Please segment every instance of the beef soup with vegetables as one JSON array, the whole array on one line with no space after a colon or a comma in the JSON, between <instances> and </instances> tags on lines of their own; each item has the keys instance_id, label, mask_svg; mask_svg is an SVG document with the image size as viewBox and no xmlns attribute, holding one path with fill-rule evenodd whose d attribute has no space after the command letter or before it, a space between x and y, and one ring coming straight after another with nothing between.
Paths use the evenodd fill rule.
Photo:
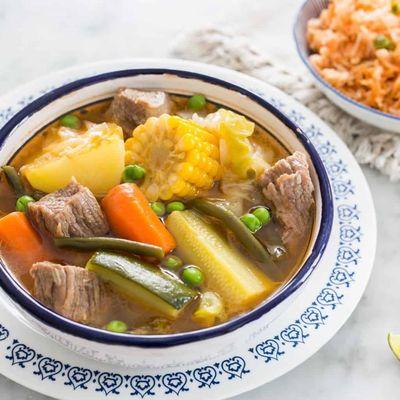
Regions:
<instances>
[{"instance_id":1,"label":"beef soup with vegetables","mask_svg":"<svg viewBox=\"0 0 400 400\"><path fill-rule=\"evenodd\" d=\"M314 199L307 158L301 151L291 154L271 135L243 116L214 104L197 94L189 98L161 92L121 88L113 98L74 111L58 119L35 135L1 171L0 234L1 257L14 275L35 298L57 313L78 322L120 333L147 334L168 334L195 330L220 324L252 309L272 295L297 272L306 252L314 218Z\"/></svg>"}]
</instances>

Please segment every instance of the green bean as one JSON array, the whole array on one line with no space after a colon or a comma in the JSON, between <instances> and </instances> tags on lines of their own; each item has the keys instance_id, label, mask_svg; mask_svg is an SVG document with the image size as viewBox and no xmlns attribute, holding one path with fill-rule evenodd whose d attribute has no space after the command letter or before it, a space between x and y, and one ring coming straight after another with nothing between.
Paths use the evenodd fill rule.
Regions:
<instances>
[{"instance_id":1,"label":"green bean","mask_svg":"<svg viewBox=\"0 0 400 400\"><path fill-rule=\"evenodd\" d=\"M273 264L273 262L268 252L260 242L253 235L248 228L244 225L240 219L236 217L233 213L222 205L203 199L193 199L186 204L191 207L192 207L202 213L220 220L224 226L233 232L239 241L257 261Z\"/></svg>"},{"instance_id":2,"label":"green bean","mask_svg":"<svg viewBox=\"0 0 400 400\"><path fill-rule=\"evenodd\" d=\"M57 247L69 247L87 250L116 250L133 253L137 255L150 256L161 260L164 256L164 252L161 247L144 243L123 239L108 237L78 237L72 238L66 237L64 238L55 238L54 242Z\"/></svg>"},{"instance_id":3,"label":"green bean","mask_svg":"<svg viewBox=\"0 0 400 400\"><path fill-rule=\"evenodd\" d=\"M23 186L22 181L18 173L14 167L7 165L2 167L2 169L6 176L9 183L13 188L17 196L18 197L22 196L25 194L25 190Z\"/></svg>"}]
</instances>

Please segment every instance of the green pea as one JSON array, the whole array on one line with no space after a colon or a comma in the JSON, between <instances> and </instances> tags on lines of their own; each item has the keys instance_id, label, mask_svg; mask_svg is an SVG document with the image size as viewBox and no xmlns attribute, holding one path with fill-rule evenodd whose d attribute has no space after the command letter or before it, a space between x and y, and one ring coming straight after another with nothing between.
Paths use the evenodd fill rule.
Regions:
<instances>
[{"instance_id":1,"label":"green pea","mask_svg":"<svg viewBox=\"0 0 400 400\"><path fill-rule=\"evenodd\" d=\"M127 331L128 329L128 327L126 323L122 321L116 320L112 320L114 321L110 321L106 326L106 330L117 333L123 333Z\"/></svg>"},{"instance_id":2,"label":"green pea","mask_svg":"<svg viewBox=\"0 0 400 400\"><path fill-rule=\"evenodd\" d=\"M261 227L262 225L260 221L254 214L248 213L240 217L241 221L246 225L249 230L253 233L257 232Z\"/></svg>"},{"instance_id":3,"label":"green pea","mask_svg":"<svg viewBox=\"0 0 400 400\"><path fill-rule=\"evenodd\" d=\"M256 216L258 218L262 225L268 224L271 219L270 211L265 207L258 207L252 211L252 214Z\"/></svg>"},{"instance_id":4,"label":"green pea","mask_svg":"<svg viewBox=\"0 0 400 400\"><path fill-rule=\"evenodd\" d=\"M176 270L182 267L183 263L181 259L178 257L174 255L169 255L171 256L167 256L163 261L163 265L168 268L172 270Z\"/></svg>"},{"instance_id":5,"label":"green pea","mask_svg":"<svg viewBox=\"0 0 400 400\"><path fill-rule=\"evenodd\" d=\"M146 171L142 166L135 164L131 165L126 166L123 172L122 178L122 182L126 183L130 183L135 182L145 177Z\"/></svg>"},{"instance_id":6,"label":"green pea","mask_svg":"<svg viewBox=\"0 0 400 400\"><path fill-rule=\"evenodd\" d=\"M385 35L380 34L376 36L373 43L375 48L378 49L382 49L393 50L395 49L395 45L393 41Z\"/></svg>"},{"instance_id":7,"label":"green pea","mask_svg":"<svg viewBox=\"0 0 400 400\"><path fill-rule=\"evenodd\" d=\"M20 197L19 197L16 202L16 210L22 212L26 212L27 210L28 204L35 201L31 196L25 195Z\"/></svg>"},{"instance_id":8,"label":"green pea","mask_svg":"<svg viewBox=\"0 0 400 400\"><path fill-rule=\"evenodd\" d=\"M72 114L67 114L60 118L60 124L63 126L74 129L79 129L82 125L82 123L80 119L76 116Z\"/></svg>"},{"instance_id":9,"label":"green pea","mask_svg":"<svg viewBox=\"0 0 400 400\"><path fill-rule=\"evenodd\" d=\"M204 280L204 276L202 271L197 267L193 265L189 265L184 268L181 274L181 277L183 281L187 284L191 286L198 286L202 284Z\"/></svg>"},{"instance_id":10,"label":"green pea","mask_svg":"<svg viewBox=\"0 0 400 400\"><path fill-rule=\"evenodd\" d=\"M156 201L156 202L151 203L151 207L155 214L160 217L164 215L166 211L166 207L165 207L164 203Z\"/></svg>"},{"instance_id":11,"label":"green pea","mask_svg":"<svg viewBox=\"0 0 400 400\"><path fill-rule=\"evenodd\" d=\"M200 110L204 108L206 104L206 100L204 96L200 94L197 94L190 97L187 104L189 109L197 111L198 110Z\"/></svg>"},{"instance_id":12,"label":"green pea","mask_svg":"<svg viewBox=\"0 0 400 400\"><path fill-rule=\"evenodd\" d=\"M186 209L185 204L179 201L174 201L167 204L166 209L168 213L172 213L174 211L182 211Z\"/></svg>"}]
</instances>

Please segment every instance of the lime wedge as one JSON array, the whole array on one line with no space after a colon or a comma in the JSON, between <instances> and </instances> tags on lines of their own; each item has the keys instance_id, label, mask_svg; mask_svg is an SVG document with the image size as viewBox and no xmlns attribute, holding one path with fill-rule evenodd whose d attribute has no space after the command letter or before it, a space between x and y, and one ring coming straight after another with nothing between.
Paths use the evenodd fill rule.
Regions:
<instances>
[{"instance_id":1,"label":"lime wedge","mask_svg":"<svg viewBox=\"0 0 400 400\"><path fill-rule=\"evenodd\" d=\"M388 333L387 339L388 341L389 346L394 354L399 361L400 359L400 334L396 334Z\"/></svg>"}]
</instances>

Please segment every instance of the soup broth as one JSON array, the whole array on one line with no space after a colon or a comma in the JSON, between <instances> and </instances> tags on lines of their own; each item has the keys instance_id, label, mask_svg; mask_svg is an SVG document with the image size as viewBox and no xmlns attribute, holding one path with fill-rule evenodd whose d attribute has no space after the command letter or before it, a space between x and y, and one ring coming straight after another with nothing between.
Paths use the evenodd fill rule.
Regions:
<instances>
[{"instance_id":1,"label":"soup broth","mask_svg":"<svg viewBox=\"0 0 400 400\"><path fill-rule=\"evenodd\" d=\"M41 247L39 256L27 255L24 246L14 246L0 224L1 255L6 265L25 289L50 308L80 322L118 332L115 321L123 323L120 332L140 334L169 334L196 330L222 323L254 308L281 288L299 270L309 242L314 214L312 198L304 217L295 216L303 225L301 233L294 236L282 206L277 203L278 194L285 195L278 178L264 185L264 170L272 170L278 161L286 159L291 155L268 131L233 112L207 100L193 117L193 98L168 94L168 114L144 116L141 109L142 123L134 122L133 135L115 112L116 98L105 100L73 111L67 117L59 118L39 132L15 154L9 164L17 173L30 200L21 209L21 193L17 193L8 174L2 173L0 181L0 210L4 219L18 213L24 213ZM89 188L102 208L105 220L110 229L100 235L82 235L129 240L163 248L163 258L101 247L95 248L60 247L54 239L78 237L61 219L54 231L46 218L55 216L61 210L45 209L48 193L56 193L66 185L60 183L56 190L46 189L58 184L57 178L69 173L65 169L75 161L74 151L87 145L82 138L91 130L97 130L89 140L101 140L102 130L120 130L123 126L125 152L122 182L99 192L95 190L105 181L102 170L116 167L105 157L87 170L88 178L84 180L72 172L70 178L76 178L77 183ZM45 269L57 268L64 274L63 266L72 266L89 273L84 279L96 278L98 310L90 310L82 317L64 309L69 289L74 300L76 295L70 287L62 288L61 272L47 274L45 282L39 282ZM141 216L127 214L122 219L118 211L122 208L142 213L147 224L140 229L134 226L131 237L129 230ZM126 204L130 196L138 196L137 189L152 207L143 211L143 206ZM56 157L68 158L64 168L55 162L53 168L61 168L58 176L44 167ZM154 232L154 240L149 236L153 228L151 212L157 213L162 227ZM159 135L153 147L138 135ZM127 267L122 273L113 267L113 256ZM96 264L96 254L102 253L111 264ZM91 286L85 282L84 290L90 299ZM267 257L258 257L251 250L252 246ZM32 264L49 261L49 265L37 265L32 273ZM62 207L72 209L71 197ZM291 172L284 172L285 177L296 173L297 163ZM111 135L103 141L111 144L115 137ZM99 293L106 293L103 308ZM120 187L124 186L133 192L127 195ZM215 124L219 112L225 119ZM141 147L141 155L129 159ZM169 167L173 162L181 163L179 168ZM43 295L44 287L51 287L50 293ZM158 181L162 183L160 191L154 189ZM88 181L102 180L89 187ZM214 166L219 170L214 175L210 172ZM168 169L174 173L160 177ZM188 189L178 191L180 183ZM60 289L65 291L62 298L58 297ZM180 142L172 143L178 133ZM76 159L82 167L86 161ZM160 290L155 282L166 286ZM65 227L67 234L58 234ZM109 151L111 159L116 150ZM294 206L286 214L293 213ZM265 195L269 191L275 195Z\"/></svg>"}]
</instances>

